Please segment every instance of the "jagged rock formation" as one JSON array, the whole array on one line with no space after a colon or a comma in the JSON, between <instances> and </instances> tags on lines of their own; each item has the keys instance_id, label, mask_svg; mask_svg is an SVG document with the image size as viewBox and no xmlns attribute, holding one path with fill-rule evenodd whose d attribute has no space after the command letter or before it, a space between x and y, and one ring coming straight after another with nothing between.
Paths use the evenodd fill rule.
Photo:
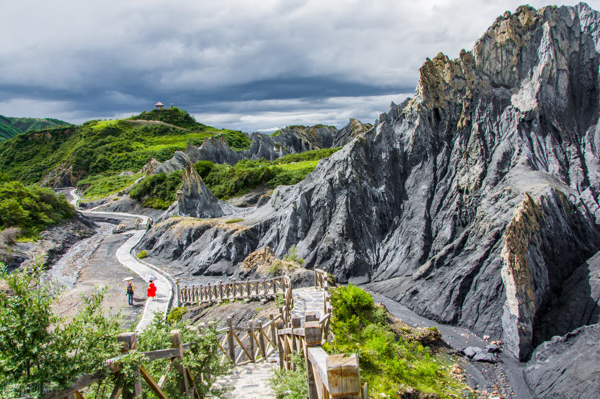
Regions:
<instances>
[{"instance_id":1,"label":"jagged rock formation","mask_svg":"<svg viewBox=\"0 0 600 399\"><path fill-rule=\"evenodd\" d=\"M213 196L209 189L205 185L200 176L192 164L189 164L186 168L182 176L183 181L181 189L177 193L177 203L172 212L181 216L189 216L199 218L216 218L235 213L232 205L220 200Z\"/></svg>"},{"instance_id":2,"label":"jagged rock formation","mask_svg":"<svg viewBox=\"0 0 600 399\"><path fill-rule=\"evenodd\" d=\"M378 126L361 134L328 159L321 161L315 171L296 186L276 188L269 202L245 216L244 228L234 233L215 224L191 242L177 241L182 249L175 266L194 273L234 269L254 250L270 246L279 257L295 244L308 267L318 266L332 273L342 282L370 283L370 287L389 296L428 317L446 323L456 323L505 342L508 351L526 360L536 344L586 323L598 323L598 311L582 309L595 299L584 294L590 285L588 259L600 250L600 204L600 131L599 116L600 14L581 4L575 7L519 8L515 14L506 13L478 40L472 53L463 51L457 61L440 54L422 66L415 97L381 115ZM151 231L143 245L158 260L168 255L151 241L165 230ZM548 319L558 311L558 305L572 309L561 313L560 327L548 328ZM575 289L583 296L581 304L567 301Z\"/></svg>"},{"instance_id":3,"label":"jagged rock formation","mask_svg":"<svg viewBox=\"0 0 600 399\"><path fill-rule=\"evenodd\" d=\"M225 163L233 165L243 159L258 159L263 158L270 161L288 154L298 153L325 148L338 147L345 144L368 129L370 125L364 125L352 118L350 124L339 131L333 126L316 125L311 127L299 126L293 126L280 130L277 136L272 137L261 133L252 133L250 149L242 151L236 151L230 148L224 137L215 137L207 138L199 148L191 146L187 147L186 151L177 151L171 159L164 162L156 168L155 173L170 173L177 170L183 170L189 164L193 164L202 160L206 160L221 164Z\"/></svg>"},{"instance_id":4,"label":"jagged rock formation","mask_svg":"<svg viewBox=\"0 0 600 399\"><path fill-rule=\"evenodd\" d=\"M340 130L336 135L333 142L333 147L339 147L344 145L361 135L363 135L374 127L374 126L368 123L363 124L363 123L356 119L351 118L349 124ZM391 108L397 107L392 101Z\"/></svg>"}]
</instances>

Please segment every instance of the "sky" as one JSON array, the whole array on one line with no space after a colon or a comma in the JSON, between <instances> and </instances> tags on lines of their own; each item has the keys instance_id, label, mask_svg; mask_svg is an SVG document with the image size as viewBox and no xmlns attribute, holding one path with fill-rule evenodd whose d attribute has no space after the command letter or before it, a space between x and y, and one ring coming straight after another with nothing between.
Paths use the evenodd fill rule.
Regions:
<instances>
[{"instance_id":1,"label":"sky","mask_svg":"<svg viewBox=\"0 0 600 399\"><path fill-rule=\"evenodd\" d=\"M319 123L343 127L351 117L371 123L394 102L399 103L414 93L420 67L427 57L431 58L441 52L455 59L462 48L469 50L496 18L507 10L514 11L523 2L510 0L285 0L188 0L51 0L0 0L0 115L20 117L51 117L79 124L92 119L110 119L126 117L151 109L157 101L187 110L200 122L217 127L253 132L270 132L289 125L311 125ZM535 0L528 3L536 8L551 4ZM600 0L587 1L593 9L600 9ZM579 3L567 1L553 4L572 5Z\"/></svg>"}]
</instances>

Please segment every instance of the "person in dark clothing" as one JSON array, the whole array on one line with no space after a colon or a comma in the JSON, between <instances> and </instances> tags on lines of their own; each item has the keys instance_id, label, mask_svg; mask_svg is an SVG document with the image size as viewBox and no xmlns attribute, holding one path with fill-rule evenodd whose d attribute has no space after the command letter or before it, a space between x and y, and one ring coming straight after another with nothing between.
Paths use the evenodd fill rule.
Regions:
<instances>
[{"instance_id":1,"label":"person in dark clothing","mask_svg":"<svg viewBox=\"0 0 600 399\"><path fill-rule=\"evenodd\" d=\"M128 296L128 303L129 305L133 305L134 290L135 288L132 283L132 281L129 281L126 289L126 293Z\"/></svg>"}]
</instances>

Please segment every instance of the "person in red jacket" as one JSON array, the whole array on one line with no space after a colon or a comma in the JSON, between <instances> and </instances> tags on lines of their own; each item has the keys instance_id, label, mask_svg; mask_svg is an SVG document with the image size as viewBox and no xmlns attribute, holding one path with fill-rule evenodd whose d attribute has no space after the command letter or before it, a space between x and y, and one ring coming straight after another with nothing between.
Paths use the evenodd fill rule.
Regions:
<instances>
[{"instance_id":1,"label":"person in red jacket","mask_svg":"<svg viewBox=\"0 0 600 399\"><path fill-rule=\"evenodd\" d=\"M156 296L156 287L152 280L150 280L148 289L147 290L147 297L151 299L154 299Z\"/></svg>"}]
</instances>

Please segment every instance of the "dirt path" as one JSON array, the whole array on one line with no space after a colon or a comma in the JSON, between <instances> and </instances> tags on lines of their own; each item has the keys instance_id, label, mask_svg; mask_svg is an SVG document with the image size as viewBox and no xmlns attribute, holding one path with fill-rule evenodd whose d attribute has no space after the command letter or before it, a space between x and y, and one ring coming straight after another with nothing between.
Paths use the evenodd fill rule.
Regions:
<instances>
[{"instance_id":1,"label":"dirt path","mask_svg":"<svg viewBox=\"0 0 600 399\"><path fill-rule=\"evenodd\" d=\"M134 230L119 235L127 234L128 238L118 247L113 248L115 257L120 264L129 270L127 275L131 276L132 272L141 278L143 282L138 286L137 297L145 297L145 288L152 274L157 289L156 298L150 300L146 300L142 316L136 327L136 331L141 331L147 326L158 312L166 313L172 300L173 286L167 277L158 269L153 267L147 263L141 263L132 252L133 249L145 234L146 230ZM121 219L140 220L140 226L146 225L149 219L147 216L124 213L112 212L82 211L83 214L89 216L98 216ZM77 194L75 189L69 192L72 199L71 202L75 207L80 198ZM118 285L123 286L123 282Z\"/></svg>"}]
</instances>

